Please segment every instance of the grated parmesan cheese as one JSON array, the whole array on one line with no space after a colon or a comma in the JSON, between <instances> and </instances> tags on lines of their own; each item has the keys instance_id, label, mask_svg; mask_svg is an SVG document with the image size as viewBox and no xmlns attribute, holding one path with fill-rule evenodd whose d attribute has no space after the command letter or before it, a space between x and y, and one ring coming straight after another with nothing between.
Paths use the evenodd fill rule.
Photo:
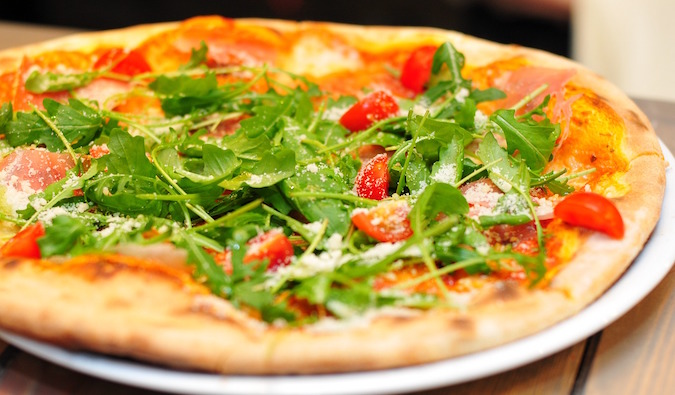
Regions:
<instances>
[{"instance_id":1,"label":"grated parmesan cheese","mask_svg":"<svg viewBox=\"0 0 675 395\"><path fill-rule=\"evenodd\" d=\"M432 180L436 182L441 183L453 184L457 177L457 165L454 163L443 163L438 169L431 177Z\"/></svg>"}]
</instances>

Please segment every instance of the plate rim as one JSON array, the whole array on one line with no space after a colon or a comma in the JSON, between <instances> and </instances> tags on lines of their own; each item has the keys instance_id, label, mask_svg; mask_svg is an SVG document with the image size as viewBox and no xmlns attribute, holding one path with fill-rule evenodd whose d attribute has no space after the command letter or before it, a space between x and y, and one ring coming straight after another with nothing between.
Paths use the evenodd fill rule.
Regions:
<instances>
[{"instance_id":1,"label":"plate rim","mask_svg":"<svg viewBox=\"0 0 675 395\"><path fill-rule=\"evenodd\" d=\"M670 164L666 170L666 187L660 218L644 248L618 280L596 300L574 315L530 336L482 351L435 362L406 367L372 371L330 374L269 376L253 375L225 375L177 370L95 353L73 351L0 330L0 338L25 351L46 360L84 374L119 383L154 390L176 393L187 392L197 394L372 394L397 393L424 390L466 382L510 370L549 356L574 344L605 328L634 307L664 279L675 262L675 247L668 238L675 234L675 171ZM666 161L671 164L675 162L672 152L659 140ZM642 267L648 265L651 275L645 278Z\"/></svg>"}]
</instances>

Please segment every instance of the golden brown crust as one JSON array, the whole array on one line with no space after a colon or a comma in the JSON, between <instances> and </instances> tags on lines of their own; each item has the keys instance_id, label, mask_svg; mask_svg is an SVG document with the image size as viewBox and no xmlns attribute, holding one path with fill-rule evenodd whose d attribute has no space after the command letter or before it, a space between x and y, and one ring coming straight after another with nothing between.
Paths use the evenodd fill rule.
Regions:
<instances>
[{"instance_id":1,"label":"golden brown crust","mask_svg":"<svg viewBox=\"0 0 675 395\"><path fill-rule=\"evenodd\" d=\"M82 257L64 264L25 260L0 260L0 327L65 346L134 357L167 365L226 373L267 374L332 372L386 368L428 362L493 347L536 332L577 312L611 286L630 264L648 238L658 219L665 185L664 161L654 131L643 113L616 87L571 61L539 51L513 46L499 45L454 32L416 28L363 27L308 22L298 24L284 21L242 20L242 24L264 25L283 32L324 29L337 33L351 45L375 51L404 46L411 47L450 40L461 51L472 66L484 65L499 59L525 55L533 64L550 67L578 69L573 84L590 88L624 120L626 133L623 149L631 165L622 179L631 189L616 200L626 224L626 237L618 241L599 234L587 238L572 261L554 277L549 287L542 289L526 289L507 281L497 282L475 292L467 309L422 312L390 311L357 322L331 328L320 325L301 328L277 328L259 323L208 292L183 272L136 259L112 256ZM136 27L119 31L84 34L0 53L0 72L14 70L22 57L56 49L90 50L100 45L121 45L133 47L152 35L175 28L177 23Z\"/></svg>"}]
</instances>

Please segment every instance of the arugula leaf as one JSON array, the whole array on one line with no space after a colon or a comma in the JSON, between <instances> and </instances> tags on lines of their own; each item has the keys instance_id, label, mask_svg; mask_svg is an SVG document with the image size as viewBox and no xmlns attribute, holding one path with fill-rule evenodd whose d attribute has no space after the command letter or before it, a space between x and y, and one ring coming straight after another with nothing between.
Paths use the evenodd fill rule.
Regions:
<instances>
[{"instance_id":1,"label":"arugula leaf","mask_svg":"<svg viewBox=\"0 0 675 395\"><path fill-rule=\"evenodd\" d=\"M212 144L204 144L202 151L203 155L204 173L216 180L223 179L233 173L239 166L241 162L236 157L234 153L230 150L224 150Z\"/></svg>"},{"instance_id":2,"label":"arugula leaf","mask_svg":"<svg viewBox=\"0 0 675 395\"><path fill-rule=\"evenodd\" d=\"M52 219L52 224L45 229L45 235L37 240L42 256L47 257L57 255L63 255L69 252L75 247L76 243L83 244L87 243L87 238L92 238L91 234L95 229L72 217L65 215L60 215Z\"/></svg>"},{"instance_id":3,"label":"arugula leaf","mask_svg":"<svg viewBox=\"0 0 675 395\"><path fill-rule=\"evenodd\" d=\"M248 138L255 138L264 135L270 138L274 136L279 128L284 115L292 116L295 101L292 95L280 97L274 104L257 106L252 109L254 114L252 117L241 121L241 128L245 133Z\"/></svg>"},{"instance_id":4,"label":"arugula leaf","mask_svg":"<svg viewBox=\"0 0 675 395\"><path fill-rule=\"evenodd\" d=\"M436 220L439 214L443 213L448 216L457 215L466 215L469 211L468 203L460 191L456 188L448 184L442 183L435 183L425 189L418 198L409 215L411 227L415 233L421 233L428 225Z\"/></svg>"},{"instance_id":5,"label":"arugula leaf","mask_svg":"<svg viewBox=\"0 0 675 395\"><path fill-rule=\"evenodd\" d=\"M324 164L317 163L317 171L313 172L305 169L296 171L294 175L286 179L280 184L282 192L310 222L321 221L328 218L327 234L331 235L335 233L346 234L349 229L351 222L350 213L354 206L341 200L324 198L296 197L291 196L294 191L325 193L337 193L341 194L348 193L350 189L343 179L337 174L334 169Z\"/></svg>"},{"instance_id":6,"label":"arugula leaf","mask_svg":"<svg viewBox=\"0 0 675 395\"><path fill-rule=\"evenodd\" d=\"M478 170L483 166L475 162L471 158L463 157L463 169L462 174L460 179L464 179ZM479 180L480 179L489 177L487 170L482 170L470 178L466 181L467 183Z\"/></svg>"},{"instance_id":7,"label":"arugula leaf","mask_svg":"<svg viewBox=\"0 0 675 395\"><path fill-rule=\"evenodd\" d=\"M503 131L506 139L508 152L512 154L516 151L518 151L531 169L536 172L542 170L549 161L557 139L560 134L560 126L557 124L552 124L547 118L540 122L536 122L532 120L526 120L522 123L516 119L514 110L498 110L491 117L492 121L498 125Z\"/></svg>"},{"instance_id":8,"label":"arugula leaf","mask_svg":"<svg viewBox=\"0 0 675 395\"><path fill-rule=\"evenodd\" d=\"M104 125L104 121L98 112L76 99L70 99L67 105L48 98L43 101L46 115L59 129L74 148L83 146L94 140L99 134ZM64 144L47 123L35 112L17 112L15 120L11 120L6 125L6 136L9 143L14 147L33 143L38 144L45 144L50 151L56 151L65 149Z\"/></svg>"},{"instance_id":9,"label":"arugula leaf","mask_svg":"<svg viewBox=\"0 0 675 395\"><path fill-rule=\"evenodd\" d=\"M475 103L479 103L487 101L492 101L501 99L506 98L506 94L503 91L493 87L491 87L484 90L476 89L470 92L469 98L475 101Z\"/></svg>"},{"instance_id":10,"label":"arugula leaf","mask_svg":"<svg viewBox=\"0 0 675 395\"><path fill-rule=\"evenodd\" d=\"M409 190L411 195L416 195L424 191L427 186L431 183L430 178L430 172L426 164L421 155L414 151L409 153L410 160L406 169L406 186Z\"/></svg>"},{"instance_id":11,"label":"arugula leaf","mask_svg":"<svg viewBox=\"0 0 675 395\"><path fill-rule=\"evenodd\" d=\"M206 63L207 59L208 48L205 42L202 40L200 43L200 47L197 49L191 48L191 54L190 58L186 64L179 66L179 71L184 71L196 68L201 65Z\"/></svg>"},{"instance_id":12,"label":"arugula leaf","mask_svg":"<svg viewBox=\"0 0 675 395\"><path fill-rule=\"evenodd\" d=\"M144 137L138 136L132 137L129 133L120 129L115 129L111 131L108 147L111 152L98 159L101 164L101 168L107 168L109 175L114 173L148 177L155 177L157 173L155 168L146 156Z\"/></svg>"},{"instance_id":13,"label":"arugula leaf","mask_svg":"<svg viewBox=\"0 0 675 395\"><path fill-rule=\"evenodd\" d=\"M187 75L182 74L174 77L169 77L162 75L149 84L149 88L153 90L161 99L161 106L167 116L185 115L199 109L204 109L211 110L220 106L229 98L229 94L223 90L219 89L215 73L210 72L199 78L193 78Z\"/></svg>"},{"instance_id":14,"label":"arugula leaf","mask_svg":"<svg viewBox=\"0 0 675 395\"><path fill-rule=\"evenodd\" d=\"M529 191L529 175L526 170L523 172L521 166L514 164L509 155L499 144L492 133L487 133L480 144L477 153L483 163L488 163L497 162L488 169L488 173L490 180L504 192L509 192L512 188L512 184L516 185L523 191Z\"/></svg>"},{"instance_id":15,"label":"arugula leaf","mask_svg":"<svg viewBox=\"0 0 675 395\"><path fill-rule=\"evenodd\" d=\"M421 126L422 116L413 115L410 119L410 130L419 130L415 146L415 151L422 156L427 163L433 163L437 161L439 157L439 152L441 148L448 145L455 139L462 142L463 147L473 141L473 136L466 130L454 122L429 118L427 118ZM390 167L394 164L399 163L404 163L406 154L409 150L412 140L408 140L400 145L389 161Z\"/></svg>"},{"instance_id":16,"label":"arugula leaf","mask_svg":"<svg viewBox=\"0 0 675 395\"><path fill-rule=\"evenodd\" d=\"M298 161L302 161L313 160L317 155L317 150L315 147L302 143L305 139L315 137L299 123L294 119L283 115L282 120L281 136L282 134L282 146L294 152Z\"/></svg>"},{"instance_id":17,"label":"arugula leaf","mask_svg":"<svg viewBox=\"0 0 675 395\"><path fill-rule=\"evenodd\" d=\"M70 90L88 85L101 74L98 72L87 72L76 74L60 74L49 72L41 73L35 69L28 77L25 82L25 88L30 92L40 94L47 92L56 92Z\"/></svg>"},{"instance_id":18,"label":"arugula leaf","mask_svg":"<svg viewBox=\"0 0 675 395\"><path fill-rule=\"evenodd\" d=\"M237 176L229 180L224 181L218 184L224 188L230 190L238 189L244 183L254 188L262 188L271 186L291 176L295 173L295 168L296 164L294 151L286 149L282 149L274 153L268 152L248 170L243 171Z\"/></svg>"},{"instance_id":19,"label":"arugula leaf","mask_svg":"<svg viewBox=\"0 0 675 395\"><path fill-rule=\"evenodd\" d=\"M110 174L98 178L88 183L84 188L85 197L96 204L101 211L112 213L121 213L126 215L135 216L141 214L159 217L166 217L171 203L160 200L139 198L138 195L166 195L170 188L155 178L151 178L138 175L118 174Z\"/></svg>"},{"instance_id":20,"label":"arugula leaf","mask_svg":"<svg viewBox=\"0 0 675 395\"><path fill-rule=\"evenodd\" d=\"M5 104L4 102L0 108L0 131L6 130L5 129L5 127L10 120L12 119L13 115L13 109L11 101L6 103Z\"/></svg>"},{"instance_id":21,"label":"arugula leaf","mask_svg":"<svg viewBox=\"0 0 675 395\"><path fill-rule=\"evenodd\" d=\"M219 295L226 294L232 285L232 281L226 274L221 266L217 265L213 257L202 248L197 245L193 238L184 231L178 231L180 238L178 244L188 251L188 262L192 264L195 268L195 277L204 280L214 294Z\"/></svg>"},{"instance_id":22,"label":"arugula leaf","mask_svg":"<svg viewBox=\"0 0 675 395\"><path fill-rule=\"evenodd\" d=\"M294 289L294 294L298 297L307 301L315 305L324 305L328 299L333 281L330 273L320 273L301 280L299 284Z\"/></svg>"},{"instance_id":23,"label":"arugula leaf","mask_svg":"<svg viewBox=\"0 0 675 395\"><path fill-rule=\"evenodd\" d=\"M432 65L432 71L431 86L435 85L439 81L449 80L452 85L450 90L454 92L460 87L468 87L469 83L463 77L461 73L465 62L464 55L456 50L454 46L451 43L447 42L440 46L434 55Z\"/></svg>"},{"instance_id":24,"label":"arugula leaf","mask_svg":"<svg viewBox=\"0 0 675 395\"><path fill-rule=\"evenodd\" d=\"M456 134L446 146L440 149L439 160L433 164L430 178L432 182L442 182L453 185L460 181L462 176L464 161L464 146L460 136Z\"/></svg>"}]
</instances>

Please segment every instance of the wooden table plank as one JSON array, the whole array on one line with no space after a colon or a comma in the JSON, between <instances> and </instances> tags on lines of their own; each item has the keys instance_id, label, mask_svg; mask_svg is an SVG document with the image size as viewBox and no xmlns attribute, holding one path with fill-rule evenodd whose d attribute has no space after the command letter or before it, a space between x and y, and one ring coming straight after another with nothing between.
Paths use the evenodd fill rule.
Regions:
<instances>
[{"instance_id":1,"label":"wooden table plank","mask_svg":"<svg viewBox=\"0 0 675 395\"><path fill-rule=\"evenodd\" d=\"M569 394L573 388L577 372L582 359L586 342L582 341L571 347L542 360L534 362L519 368L486 378L457 385L419 393L419 395L443 395L451 393L455 395L492 394L504 395L509 394L517 395L558 394Z\"/></svg>"},{"instance_id":2,"label":"wooden table plank","mask_svg":"<svg viewBox=\"0 0 675 395\"><path fill-rule=\"evenodd\" d=\"M65 35L71 34L82 31L78 29L58 27L53 27L41 25L34 25L22 23L16 23L4 21L0 21L0 49L15 47L51 39Z\"/></svg>"},{"instance_id":3,"label":"wooden table plank","mask_svg":"<svg viewBox=\"0 0 675 395\"><path fill-rule=\"evenodd\" d=\"M21 352L11 361L6 372L0 379L0 395L86 395L90 394L105 395L125 394L130 395L160 395L160 393L106 381L78 373L50 363L26 353Z\"/></svg>"},{"instance_id":4,"label":"wooden table plank","mask_svg":"<svg viewBox=\"0 0 675 395\"><path fill-rule=\"evenodd\" d=\"M603 332L586 386L585 395L606 394L643 394L647 395L666 394L675 394L675 268L673 268L663 282L633 309Z\"/></svg>"}]
</instances>

